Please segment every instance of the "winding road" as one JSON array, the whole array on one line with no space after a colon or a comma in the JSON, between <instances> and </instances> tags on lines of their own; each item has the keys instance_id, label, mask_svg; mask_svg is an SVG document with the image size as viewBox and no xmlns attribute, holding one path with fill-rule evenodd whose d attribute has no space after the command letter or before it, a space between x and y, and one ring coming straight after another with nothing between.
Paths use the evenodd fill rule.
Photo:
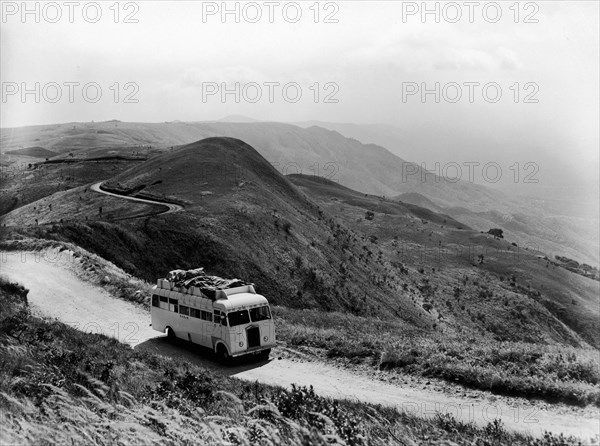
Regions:
<instances>
[{"instance_id":1,"label":"winding road","mask_svg":"<svg viewBox=\"0 0 600 446\"><path fill-rule=\"evenodd\" d=\"M141 198L122 195L106 191L101 188L102 181L91 185L90 189L96 192L122 199L148 204L158 205L167 207L167 210L155 214L153 215L166 214L176 212L182 210L183 206L176 204L172 203Z\"/></svg>"},{"instance_id":2,"label":"winding road","mask_svg":"<svg viewBox=\"0 0 600 446\"><path fill-rule=\"evenodd\" d=\"M498 417L508 429L540 436L545 431L575 435L586 440L598 434L600 427L599 411L595 408L579 408L562 405L552 405L519 398L499 398L484 392L465 394L388 382L341 368L281 347L273 350L270 361L246 363L230 367L220 365L205 351L185 345L173 345L166 342L164 335L151 329L149 312L140 306L111 296L106 290L82 280L76 273L81 267L79 260L67 251L50 250L44 255L27 252L0 252L0 273L28 288L30 304L34 313L54 318L85 331L100 333L113 337L136 348L195 364L217 373L249 381L289 387L293 384L308 386L312 385L317 393L328 397L380 404L409 412L422 417L431 417L438 413L449 413L459 420L484 426Z\"/></svg>"}]
</instances>

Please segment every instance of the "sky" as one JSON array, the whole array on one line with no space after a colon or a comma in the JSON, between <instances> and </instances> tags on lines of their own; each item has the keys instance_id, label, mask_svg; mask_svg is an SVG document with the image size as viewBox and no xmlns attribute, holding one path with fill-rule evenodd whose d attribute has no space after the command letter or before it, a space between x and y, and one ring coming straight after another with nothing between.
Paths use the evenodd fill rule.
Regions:
<instances>
[{"instance_id":1,"label":"sky","mask_svg":"<svg viewBox=\"0 0 600 446\"><path fill-rule=\"evenodd\" d=\"M23 2L3 2L0 37L2 94L0 121L1 127L112 119L150 122L215 120L234 113L260 120L293 122L309 120L392 125L411 133L410 144L423 151L422 161L432 168L436 162L499 162L507 173L514 163L535 162L545 186L598 192L599 163L599 3L594 1L544 2L476 2L472 10L463 2L226 2L76 2L26 3L29 13L23 15Z\"/></svg>"}]
</instances>

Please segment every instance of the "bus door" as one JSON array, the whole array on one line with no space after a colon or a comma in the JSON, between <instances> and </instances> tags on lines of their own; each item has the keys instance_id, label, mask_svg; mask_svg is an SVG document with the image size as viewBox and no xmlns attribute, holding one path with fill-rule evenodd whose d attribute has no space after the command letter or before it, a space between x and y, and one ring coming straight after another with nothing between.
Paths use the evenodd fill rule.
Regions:
<instances>
[{"instance_id":1,"label":"bus door","mask_svg":"<svg viewBox=\"0 0 600 446\"><path fill-rule=\"evenodd\" d=\"M213 347L215 342L212 340L220 339L226 341L228 333L227 323L226 318L226 313L219 310L214 310L213 319L213 324L207 324L209 332L208 335L209 338Z\"/></svg>"}]
</instances>

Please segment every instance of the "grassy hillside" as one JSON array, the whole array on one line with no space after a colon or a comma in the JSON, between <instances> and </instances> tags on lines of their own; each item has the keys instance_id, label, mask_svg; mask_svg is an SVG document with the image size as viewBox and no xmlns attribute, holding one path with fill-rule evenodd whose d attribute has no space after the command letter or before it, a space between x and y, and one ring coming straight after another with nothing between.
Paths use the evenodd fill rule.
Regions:
<instances>
[{"instance_id":1,"label":"grassy hillside","mask_svg":"<svg viewBox=\"0 0 600 446\"><path fill-rule=\"evenodd\" d=\"M449 330L429 333L413 329L400 322L391 322L339 313L323 315L315 311L300 312L284 307L274 307L274 312L279 329L278 338L286 341L289 346L312 349L323 357L335 360L349 368L358 364L398 374L392 377L402 380L407 375L444 380L452 384L491 392L495 394L539 399L553 403L560 402L579 406L593 405L600 408L600 361L597 350L519 341L499 341L484 335L463 333L454 334Z\"/></svg>"},{"instance_id":2,"label":"grassy hillside","mask_svg":"<svg viewBox=\"0 0 600 446\"><path fill-rule=\"evenodd\" d=\"M88 153L78 156L70 157L66 154L66 160L60 160L60 155L48 161L37 160L33 161L28 157L12 155L2 155L0 159L1 165L0 178L2 185L0 192L0 217L14 210L50 196L55 193L91 184L109 178L119 172L130 168L144 159L134 159L124 160L114 156L107 156L88 158Z\"/></svg>"},{"instance_id":3,"label":"grassy hillside","mask_svg":"<svg viewBox=\"0 0 600 446\"><path fill-rule=\"evenodd\" d=\"M83 333L57 322L31 316L26 303L27 290L0 278L0 349L3 360L0 366L0 408L4 415L1 430L3 442L10 444L167 444L314 445L339 444L354 445L437 444L441 443L500 445L505 444L541 446L579 444L577 439L547 434L542 440L506 432L499 422L491 422L485 429L458 422L448 414L428 421L394 410L363 404L329 400L315 395L312 389L295 387L291 390L247 383L213 374L197 366L135 350L101 335Z\"/></svg>"},{"instance_id":4,"label":"grassy hillside","mask_svg":"<svg viewBox=\"0 0 600 446\"><path fill-rule=\"evenodd\" d=\"M323 202L339 201L349 205L380 213L407 216L411 218L419 218L437 224L444 224L448 227L458 229L470 229L464 224L446 215L436 212L430 210L425 207L407 202L389 200L384 197L361 193L341 185L336 182L316 176L300 175L295 174L287 176L293 183L307 191L311 197Z\"/></svg>"},{"instance_id":5,"label":"grassy hillside","mask_svg":"<svg viewBox=\"0 0 600 446\"><path fill-rule=\"evenodd\" d=\"M358 193L325 180L307 176L289 176L292 181L316 201L328 213L345 222L354 231L364 235L377 247L379 259L400 274L400 284L406 297L414 301L437 319L437 325L457 333L475 333L493 340L556 343L583 347L588 343L596 347L600 346L600 312L598 308L599 283L593 280L563 269L540 257L539 252L521 248L510 239L498 240L490 235L463 228L450 218L437 215L436 219L423 219L402 211L407 205Z\"/></svg>"},{"instance_id":6,"label":"grassy hillside","mask_svg":"<svg viewBox=\"0 0 600 446\"><path fill-rule=\"evenodd\" d=\"M7 151L6 154L19 155L40 158L50 158L54 156L58 155L58 153L50 150L48 150L42 147L35 146L16 150Z\"/></svg>"},{"instance_id":7,"label":"grassy hillside","mask_svg":"<svg viewBox=\"0 0 600 446\"><path fill-rule=\"evenodd\" d=\"M18 208L0 217L0 221L3 225L12 226L31 226L72 221L110 221L126 219L155 214L164 211L164 206L153 205L115 199L92 191L87 185L70 188L64 191L60 191Z\"/></svg>"},{"instance_id":8,"label":"grassy hillside","mask_svg":"<svg viewBox=\"0 0 600 446\"><path fill-rule=\"evenodd\" d=\"M72 220L66 223L35 228L14 228L4 236L6 240L16 234L71 241L123 266L128 272L150 281L162 276L170 269L203 266L215 274L251 278L272 302L299 308L320 308L324 310L342 310L365 315L377 315L384 318L399 317L416 326L432 326L431 317L411 301L406 299L383 263L373 261L368 241L325 213L278 172L251 147L241 141L228 138L210 138L166 153L138 165L106 182L106 186L118 191L176 200L186 204L185 212L123 222ZM75 193L62 197L63 206L78 197Z\"/></svg>"}]
</instances>

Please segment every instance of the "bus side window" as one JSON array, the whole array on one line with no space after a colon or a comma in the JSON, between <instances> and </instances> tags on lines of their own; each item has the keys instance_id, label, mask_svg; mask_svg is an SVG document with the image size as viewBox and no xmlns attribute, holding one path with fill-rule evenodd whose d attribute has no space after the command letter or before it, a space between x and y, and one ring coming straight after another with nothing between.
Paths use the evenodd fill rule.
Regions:
<instances>
[{"instance_id":1,"label":"bus side window","mask_svg":"<svg viewBox=\"0 0 600 446\"><path fill-rule=\"evenodd\" d=\"M204 311L202 311L201 314L201 319L207 321L212 321L212 314L208 312Z\"/></svg>"},{"instance_id":2,"label":"bus side window","mask_svg":"<svg viewBox=\"0 0 600 446\"><path fill-rule=\"evenodd\" d=\"M219 323L221 318L220 316L220 312L219 310L215 310L214 312L214 316L213 321L215 323Z\"/></svg>"},{"instance_id":3,"label":"bus side window","mask_svg":"<svg viewBox=\"0 0 600 446\"><path fill-rule=\"evenodd\" d=\"M168 298L163 296L160 296L160 302L159 304L161 309L167 310L169 309Z\"/></svg>"},{"instance_id":4,"label":"bus side window","mask_svg":"<svg viewBox=\"0 0 600 446\"><path fill-rule=\"evenodd\" d=\"M175 312L178 313L178 301L179 300L170 298L169 301L169 311Z\"/></svg>"},{"instance_id":5,"label":"bus side window","mask_svg":"<svg viewBox=\"0 0 600 446\"><path fill-rule=\"evenodd\" d=\"M221 325L226 326L227 326L227 318L225 314L222 314L221 317Z\"/></svg>"},{"instance_id":6,"label":"bus side window","mask_svg":"<svg viewBox=\"0 0 600 446\"><path fill-rule=\"evenodd\" d=\"M155 294L153 295L152 296L152 306L155 307L159 307L159 296Z\"/></svg>"},{"instance_id":7,"label":"bus side window","mask_svg":"<svg viewBox=\"0 0 600 446\"><path fill-rule=\"evenodd\" d=\"M179 313L183 315L189 316L189 312L190 308L186 306L182 305L180 305L179 308Z\"/></svg>"},{"instance_id":8,"label":"bus side window","mask_svg":"<svg viewBox=\"0 0 600 446\"><path fill-rule=\"evenodd\" d=\"M194 317L195 318L200 318L201 312L201 310L193 308L190 308L190 316Z\"/></svg>"}]
</instances>

